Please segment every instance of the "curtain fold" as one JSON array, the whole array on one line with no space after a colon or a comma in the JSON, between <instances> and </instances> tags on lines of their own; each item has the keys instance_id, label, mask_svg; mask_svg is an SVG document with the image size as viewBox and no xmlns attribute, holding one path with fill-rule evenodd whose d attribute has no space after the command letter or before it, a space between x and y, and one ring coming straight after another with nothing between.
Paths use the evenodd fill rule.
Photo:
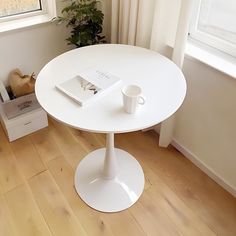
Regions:
<instances>
[{"instance_id":1,"label":"curtain fold","mask_svg":"<svg viewBox=\"0 0 236 236\"><path fill-rule=\"evenodd\" d=\"M111 7L111 43L118 43L118 35L121 34L117 32L119 32L119 0L112 0Z\"/></svg>"},{"instance_id":2,"label":"curtain fold","mask_svg":"<svg viewBox=\"0 0 236 236\"><path fill-rule=\"evenodd\" d=\"M168 35L169 30L167 27L166 20L169 16L168 17L166 13L168 5L165 2L169 0L112 0L112 11L111 42L114 43L118 43L134 45L153 49L154 50L160 51L165 42Z\"/></svg>"},{"instance_id":3,"label":"curtain fold","mask_svg":"<svg viewBox=\"0 0 236 236\"><path fill-rule=\"evenodd\" d=\"M167 50L168 46L173 46L172 60L181 68L183 63L185 46L187 38L188 29L193 0L117 0L112 0L112 13L111 17L112 21L111 28L111 43L117 43L134 45L152 49L166 56L169 54ZM171 142L174 126L174 118L172 117L162 123L160 133L159 145L166 147Z\"/></svg>"},{"instance_id":4,"label":"curtain fold","mask_svg":"<svg viewBox=\"0 0 236 236\"><path fill-rule=\"evenodd\" d=\"M130 9L129 27L128 38L128 44L131 45L135 45L136 41L137 24L138 14L139 4L139 0L131 0Z\"/></svg>"}]
</instances>

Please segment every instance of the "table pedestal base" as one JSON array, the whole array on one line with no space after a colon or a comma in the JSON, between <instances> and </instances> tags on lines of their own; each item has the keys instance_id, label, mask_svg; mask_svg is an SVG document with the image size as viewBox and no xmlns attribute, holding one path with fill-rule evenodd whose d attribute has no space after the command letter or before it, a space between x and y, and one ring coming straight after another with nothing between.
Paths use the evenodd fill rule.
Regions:
<instances>
[{"instance_id":1,"label":"table pedestal base","mask_svg":"<svg viewBox=\"0 0 236 236\"><path fill-rule=\"evenodd\" d=\"M104 175L104 165L106 149L102 148L89 153L79 164L76 170L75 177L75 187L77 192L84 202L96 210L104 212L117 212L128 208L137 201L144 189L144 176L142 168L136 159L128 153L120 149L115 148L114 153L116 157L117 166L116 171L116 175L112 178L107 178Z\"/></svg>"}]
</instances>

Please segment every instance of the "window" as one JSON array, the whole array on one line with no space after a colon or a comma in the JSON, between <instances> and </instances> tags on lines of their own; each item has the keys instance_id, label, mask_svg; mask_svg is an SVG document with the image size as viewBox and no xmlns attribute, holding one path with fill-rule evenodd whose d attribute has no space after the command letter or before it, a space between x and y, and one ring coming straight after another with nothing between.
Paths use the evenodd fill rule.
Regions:
<instances>
[{"instance_id":1,"label":"window","mask_svg":"<svg viewBox=\"0 0 236 236\"><path fill-rule=\"evenodd\" d=\"M17 29L33 25L50 21L54 17L56 16L56 7L55 0L0 0L0 32L3 32L15 29Z\"/></svg>"},{"instance_id":2,"label":"window","mask_svg":"<svg viewBox=\"0 0 236 236\"><path fill-rule=\"evenodd\" d=\"M25 1L17 0L1 0L0 5L0 16L1 18L10 16L15 15L27 13L35 11L39 11L42 10L41 0L23 0Z\"/></svg>"},{"instance_id":3,"label":"window","mask_svg":"<svg viewBox=\"0 0 236 236\"><path fill-rule=\"evenodd\" d=\"M190 29L190 37L204 43L216 48L229 54L236 57L236 0L195 0L194 12L192 22Z\"/></svg>"}]
</instances>

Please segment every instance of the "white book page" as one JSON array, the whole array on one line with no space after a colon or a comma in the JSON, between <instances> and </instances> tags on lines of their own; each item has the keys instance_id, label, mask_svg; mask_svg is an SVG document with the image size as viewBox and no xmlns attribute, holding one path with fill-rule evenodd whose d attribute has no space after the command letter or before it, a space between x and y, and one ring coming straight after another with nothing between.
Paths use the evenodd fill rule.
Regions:
<instances>
[{"instance_id":1,"label":"white book page","mask_svg":"<svg viewBox=\"0 0 236 236\"><path fill-rule=\"evenodd\" d=\"M93 68L82 72L78 75L73 78L66 81L58 85L56 85L56 88L63 92L70 97L76 101L81 105L83 105L89 101L100 96L100 94L102 94L110 90L108 89L112 87L119 83L121 80L117 77L107 72L102 71L95 68Z\"/></svg>"},{"instance_id":2,"label":"white book page","mask_svg":"<svg viewBox=\"0 0 236 236\"><path fill-rule=\"evenodd\" d=\"M110 87L121 81L118 77L100 68L91 68L80 73L79 75L85 79L89 81L102 89L105 89Z\"/></svg>"}]
</instances>

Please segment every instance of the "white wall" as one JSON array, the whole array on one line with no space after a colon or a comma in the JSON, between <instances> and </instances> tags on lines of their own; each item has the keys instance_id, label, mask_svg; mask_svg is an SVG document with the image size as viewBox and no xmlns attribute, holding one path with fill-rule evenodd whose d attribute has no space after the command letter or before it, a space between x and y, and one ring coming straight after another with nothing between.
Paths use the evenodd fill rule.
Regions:
<instances>
[{"instance_id":1,"label":"white wall","mask_svg":"<svg viewBox=\"0 0 236 236\"><path fill-rule=\"evenodd\" d=\"M44 65L54 57L65 51L69 49L65 41L65 39L67 36L66 30L61 26L57 25L54 23L47 23L41 25L19 30L17 31L0 34L0 80L5 81L6 83L8 72L15 68L19 68L24 74L28 74L34 71L37 74Z\"/></svg>"},{"instance_id":2,"label":"white wall","mask_svg":"<svg viewBox=\"0 0 236 236\"><path fill-rule=\"evenodd\" d=\"M236 80L212 68L193 59L187 58L186 57L183 70L187 81L188 88L186 98L183 105L178 113L174 136L175 140L186 150L191 153L194 157L198 159L200 163L215 174L236 192Z\"/></svg>"},{"instance_id":3,"label":"white wall","mask_svg":"<svg viewBox=\"0 0 236 236\"><path fill-rule=\"evenodd\" d=\"M64 52L73 48L73 46L68 46L65 40L69 34L69 30L65 28L65 26L54 23L46 23L43 24L27 28L0 34L0 79L6 83L8 74L11 70L15 68L19 68L24 74L29 74L33 72L38 73L46 63L56 56ZM109 35L110 27L110 11L109 13L110 5L110 0L103 0L102 9L105 14L104 25L104 34ZM61 0L57 0L57 11L60 15L61 9L67 4Z\"/></svg>"}]
</instances>

